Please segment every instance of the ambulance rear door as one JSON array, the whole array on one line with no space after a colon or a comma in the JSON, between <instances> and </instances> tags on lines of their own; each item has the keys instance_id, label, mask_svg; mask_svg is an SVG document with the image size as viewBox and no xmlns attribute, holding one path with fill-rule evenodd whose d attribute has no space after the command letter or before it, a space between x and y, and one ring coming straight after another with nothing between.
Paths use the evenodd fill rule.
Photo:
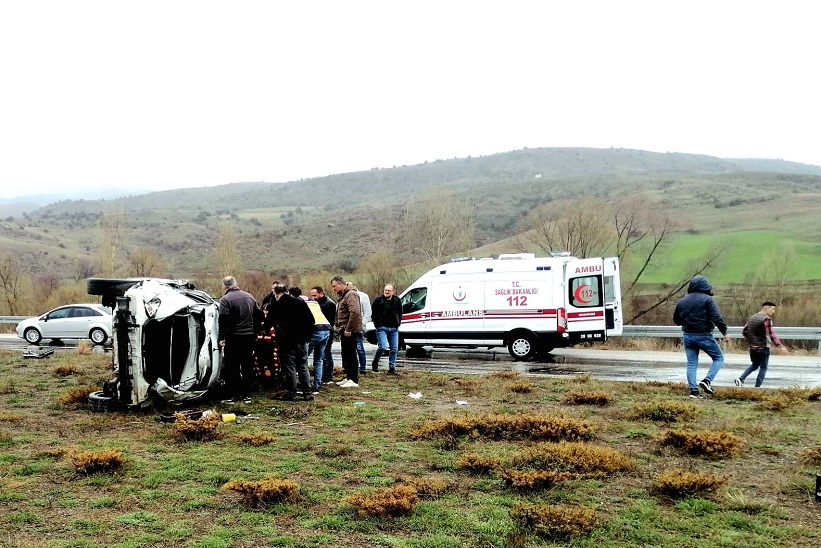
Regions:
<instances>
[{"instance_id":1,"label":"ambulance rear door","mask_svg":"<svg viewBox=\"0 0 821 548\"><path fill-rule=\"evenodd\" d=\"M604 292L606 327L606 332L608 337L621 335L623 330L622 304L621 302L619 261L617 257L604 258Z\"/></svg>"},{"instance_id":2,"label":"ambulance rear door","mask_svg":"<svg viewBox=\"0 0 821 548\"><path fill-rule=\"evenodd\" d=\"M566 285L565 290L567 329L568 336L571 343L590 341L606 341L606 325L603 276L604 270L604 258L589 258L571 261L565 264L565 273Z\"/></svg>"}]
</instances>

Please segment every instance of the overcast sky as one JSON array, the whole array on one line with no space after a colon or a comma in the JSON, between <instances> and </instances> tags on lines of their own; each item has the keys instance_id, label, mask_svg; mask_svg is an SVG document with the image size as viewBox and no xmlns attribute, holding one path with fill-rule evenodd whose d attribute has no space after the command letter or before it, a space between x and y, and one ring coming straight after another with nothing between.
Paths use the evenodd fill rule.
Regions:
<instances>
[{"instance_id":1,"label":"overcast sky","mask_svg":"<svg viewBox=\"0 0 821 548\"><path fill-rule=\"evenodd\" d=\"M6 196L115 186L157 190L248 181L278 182L330 174L538 147L618 147L736 157L776 158L821 165L818 55L821 50L818 9L813 1L486 1L178 1L0 0L0 180Z\"/></svg>"}]
</instances>

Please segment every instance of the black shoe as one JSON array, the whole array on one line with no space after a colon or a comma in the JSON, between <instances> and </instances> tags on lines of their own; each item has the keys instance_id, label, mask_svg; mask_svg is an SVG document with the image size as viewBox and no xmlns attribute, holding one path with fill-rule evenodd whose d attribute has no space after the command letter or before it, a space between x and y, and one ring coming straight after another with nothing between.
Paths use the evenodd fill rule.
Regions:
<instances>
[{"instance_id":1,"label":"black shoe","mask_svg":"<svg viewBox=\"0 0 821 548\"><path fill-rule=\"evenodd\" d=\"M695 390L690 392L689 397L694 399L698 399L703 398L698 390Z\"/></svg>"},{"instance_id":2,"label":"black shoe","mask_svg":"<svg viewBox=\"0 0 821 548\"><path fill-rule=\"evenodd\" d=\"M389 369L387 373L389 375L398 375L398 374L395 369Z\"/></svg>"},{"instance_id":3,"label":"black shoe","mask_svg":"<svg viewBox=\"0 0 821 548\"><path fill-rule=\"evenodd\" d=\"M372 363L372 371L374 372L378 372L379 368L378 366L379 362L378 360L374 359Z\"/></svg>"},{"instance_id":4,"label":"black shoe","mask_svg":"<svg viewBox=\"0 0 821 548\"><path fill-rule=\"evenodd\" d=\"M700 382L699 383L699 387L706 393L710 395L712 395L714 392L711 386L711 382L707 379L705 379Z\"/></svg>"},{"instance_id":5,"label":"black shoe","mask_svg":"<svg viewBox=\"0 0 821 548\"><path fill-rule=\"evenodd\" d=\"M296 394L284 393L279 393L272 396L273 399L283 401L295 401L298 399L297 398Z\"/></svg>"}]
</instances>

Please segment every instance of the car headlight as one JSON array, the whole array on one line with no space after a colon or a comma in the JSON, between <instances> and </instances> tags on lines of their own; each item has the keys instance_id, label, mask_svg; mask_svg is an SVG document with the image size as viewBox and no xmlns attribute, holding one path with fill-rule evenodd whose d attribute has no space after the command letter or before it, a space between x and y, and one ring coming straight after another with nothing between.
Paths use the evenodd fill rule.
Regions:
<instances>
[{"instance_id":1,"label":"car headlight","mask_svg":"<svg viewBox=\"0 0 821 548\"><path fill-rule=\"evenodd\" d=\"M154 297L145 303L145 307L146 313L152 319L156 313L161 305L161 301L159 297Z\"/></svg>"}]
</instances>

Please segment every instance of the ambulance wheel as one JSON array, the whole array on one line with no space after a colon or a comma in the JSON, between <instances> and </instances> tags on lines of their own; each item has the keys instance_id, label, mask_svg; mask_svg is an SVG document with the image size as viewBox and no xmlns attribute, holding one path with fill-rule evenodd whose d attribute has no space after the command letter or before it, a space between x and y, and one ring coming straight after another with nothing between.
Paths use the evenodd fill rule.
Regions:
<instances>
[{"instance_id":1,"label":"ambulance wheel","mask_svg":"<svg viewBox=\"0 0 821 548\"><path fill-rule=\"evenodd\" d=\"M538 352L538 344L536 336L529 332L522 331L511 335L508 346L509 353L516 361L528 361L535 357Z\"/></svg>"}]
</instances>

